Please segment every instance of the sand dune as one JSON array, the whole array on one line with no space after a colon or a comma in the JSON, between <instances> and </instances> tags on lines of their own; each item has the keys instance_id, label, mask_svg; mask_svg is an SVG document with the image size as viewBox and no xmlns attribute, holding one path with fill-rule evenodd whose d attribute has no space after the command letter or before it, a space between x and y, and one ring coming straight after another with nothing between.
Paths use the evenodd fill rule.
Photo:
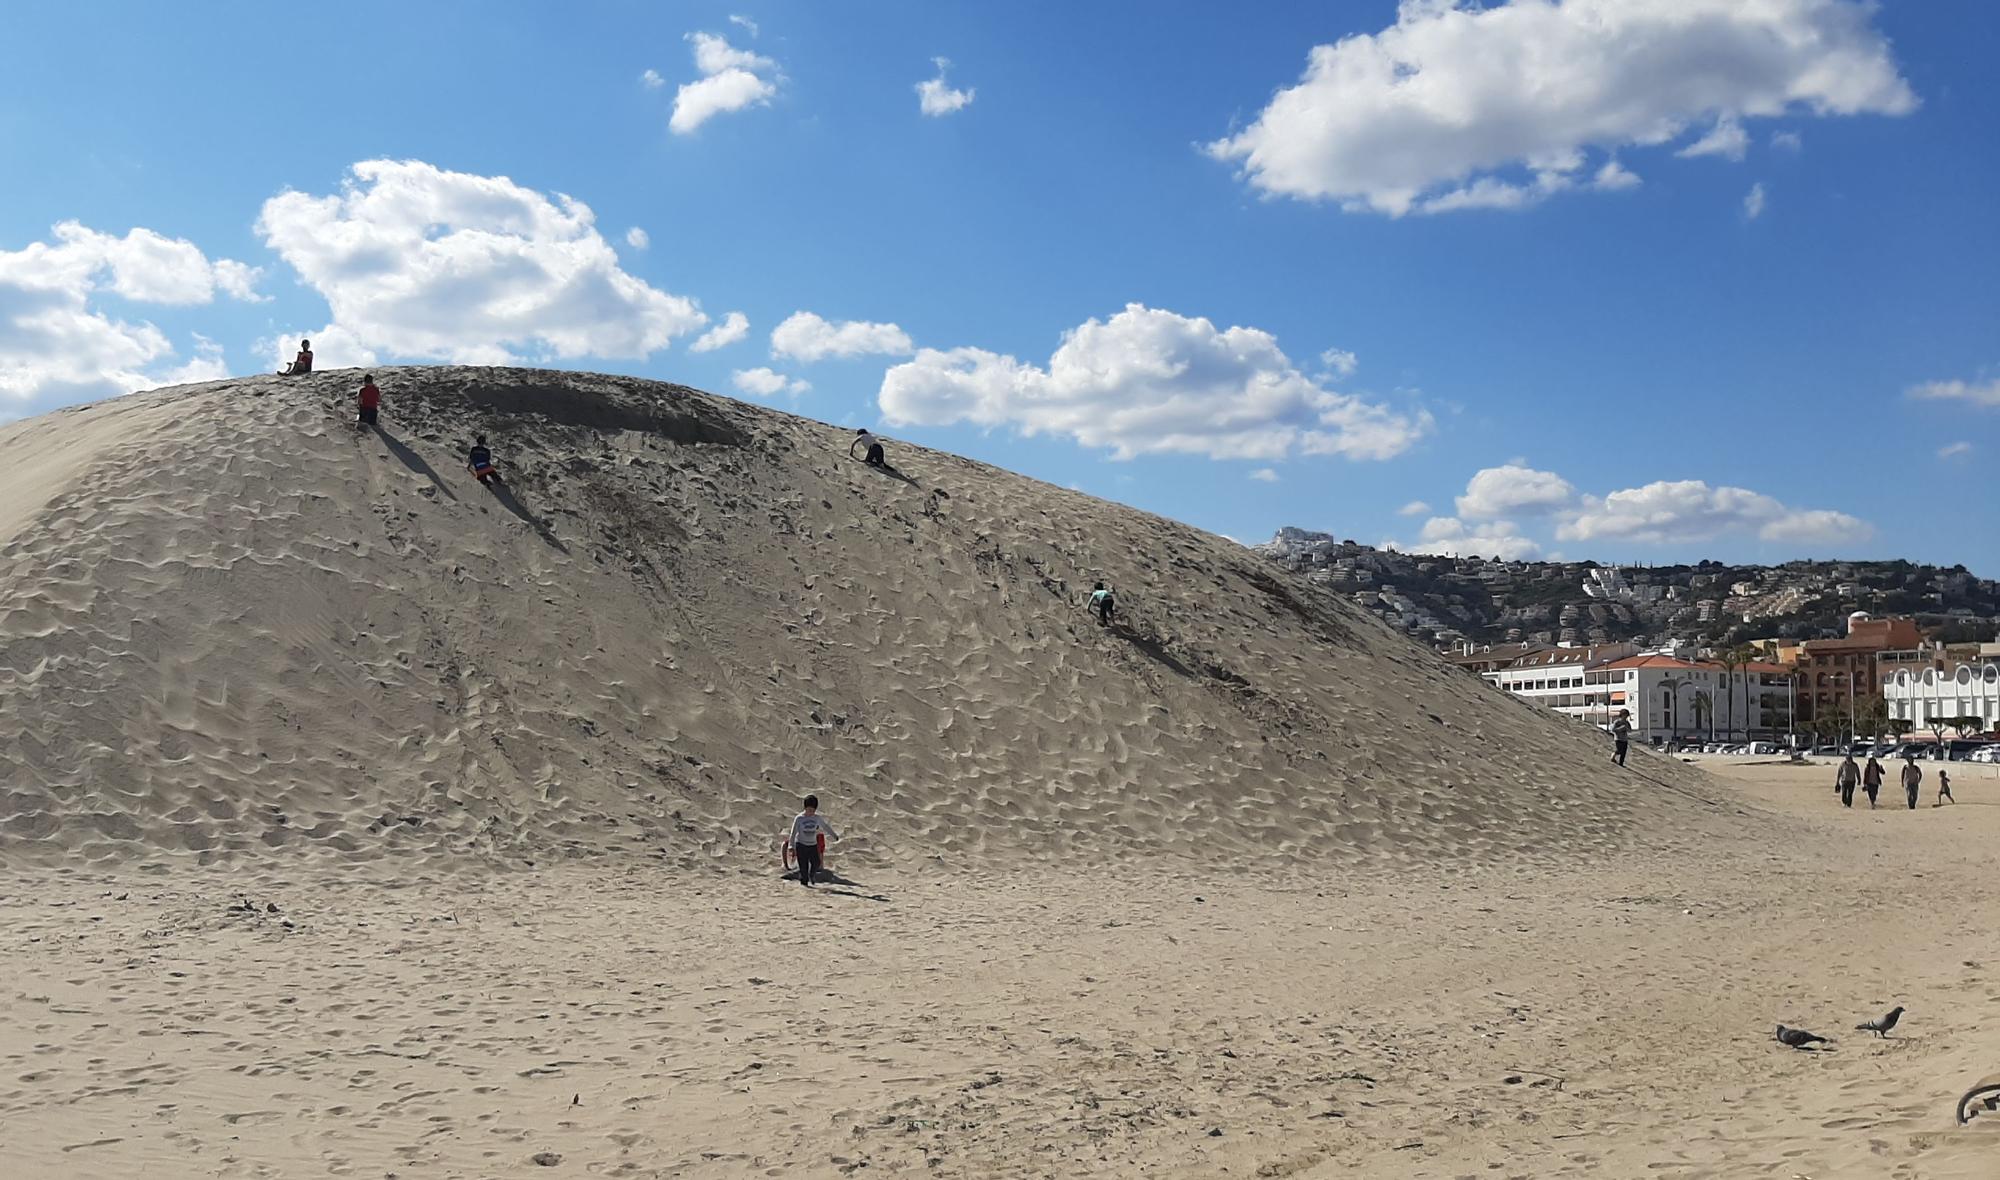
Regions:
<instances>
[{"instance_id":1,"label":"sand dune","mask_svg":"<svg viewBox=\"0 0 2000 1180\"><path fill-rule=\"evenodd\" d=\"M797 795L816 790L855 836L841 851L865 864L1034 857L1109 862L1155 852L1229 866L1276 865L1331 854L1369 860L1534 856L1565 862L1688 834L1706 811L1692 776L1656 761L1650 782L1583 775L1605 756L1594 734L1497 696L1339 602L1292 582L1226 539L954 457L896 445L897 477L851 462L843 430L671 385L527 369L381 369L383 433L359 435L349 426L356 373L229 381L138 395L0 429L8 515L0 518L0 858L121 863L150 854L212 858L281 848L351 860L391 853L476 853L511 860L623 855L762 867ZM463 447L486 433L509 476L497 496L462 471ZM1081 599L1099 576L1119 589L1126 623L1109 633L1086 618Z\"/></svg>"},{"instance_id":2,"label":"sand dune","mask_svg":"<svg viewBox=\"0 0 2000 1180\"><path fill-rule=\"evenodd\" d=\"M1866 813L1831 804L1831 767L1736 767L1728 780L1642 751L1620 772L1594 732L1500 695L1220 537L949 456L897 445L898 477L849 461L844 431L670 385L514 369L386 369L384 434L351 430L352 373L169 389L0 428L0 1161L30 1178L630 1176L1946 1178L2000 1176L2000 1118L1954 1127L1954 1097L2000 1064L2000 940L1989 914L2000 777L1966 770L1958 807ZM808 789L847 833L818 892L778 880L773 839ZM509 480L496 494L459 469L473 433L489 435ZM1127 622L1107 632L1083 614L1083 590L1101 576L1118 586ZM1793 1052L1770 1039L1778 1021L1836 1035L1827 1052ZM1890 1040L1851 1031L1893 1002L1910 1011Z\"/></svg>"}]
</instances>

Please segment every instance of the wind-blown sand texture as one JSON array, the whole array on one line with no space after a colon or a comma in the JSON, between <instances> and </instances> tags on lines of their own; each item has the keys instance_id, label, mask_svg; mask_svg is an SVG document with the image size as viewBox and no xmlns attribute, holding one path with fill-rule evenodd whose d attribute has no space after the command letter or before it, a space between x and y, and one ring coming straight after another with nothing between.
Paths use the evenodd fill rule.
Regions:
<instances>
[{"instance_id":1,"label":"wind-blown sand texture","mask_svg":"<svg viewBox=\"0 0 2000 1180\"><path fill-rule=\"evenodd\" d=\"M0 498L18 502L0 546L0 859L117 865L183 850L203 861L276 848L352 862L388 853L488 852L513 863L641 854L676 865L763 865L800 794L817 789L855 833L850 863L1114 861L1155 854L1232 869L1326 857L1410 862L1519 853L1557 864L1688 831L1703 807L1680 795L1591 781L1576 769L1603 759L1602 742L1577 725L1509 703L1338 601L1218 536L950 456L893 445L903 480L847 459L849 432L659 382L514 369L382 369L383 435L352 430L354 372L230 381L139 395L0 428ZM474 433L487 434L508 481L496 495L461 467ZM1119 590L1124 624L1108 634L1086 616L1082 599L1099 576Z\"/></svg>"},{"instance_id":2,"label":"wind-blown sand texture","mask_svg":"<svg viewBox=\"0 0 2000 1180\"><path fill-rule=\"evenodd\" d=\"M1726 779L1643 751L1618 772L1596 734L1493 691L1220 538L948 456L893 446L908 483L846 460L843 431L657 383L503 369L381 370L386 437L351 432L353 373L166 390L0 428L0 1155L23 1177L809 1176L1994 1177L2000 1119L1955 1129L1952 1100L2000 1063L2000 935L1991 921L2000 778L1965 767L1955 807L1854 812L1833 805L1831 766L1731 766ZM815 894L778 879L772 841L807 789L852 838L833 846L834 880ZM458 468L474 431L489 435L512 489L500 499ZM1094 577L1118 586L1129 625L1107 634L1080 607ZM1792 1052L1770 1039L1779 1021L1838 1037L1828 1052ZM1910 1012L1887 1041L1851 1029L1898 1002Z\"/></svg>"}]
</instances>

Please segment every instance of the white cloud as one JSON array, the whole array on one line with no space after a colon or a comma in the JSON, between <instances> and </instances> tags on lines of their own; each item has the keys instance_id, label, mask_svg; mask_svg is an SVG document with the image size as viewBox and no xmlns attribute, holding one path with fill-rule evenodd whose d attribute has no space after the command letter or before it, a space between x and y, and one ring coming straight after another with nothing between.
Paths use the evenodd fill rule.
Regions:
<instances>
[{"instance_id":1,"label":"white cloud","mask_svg":"<svg viewBox=\"0 0 2000 1180\"><path fill-rule=\"evenodd\" d=\"M938 57L933 59L933 63L938 72L936 77L916 84L915 89L920 99L920 111L924 116L940 117L957 112L972 103L976 91L970 88L961 90L948 87L945 76L950 64L948 58Z\"/></svg>"},{"instance_id":2,"label":"white cloud","mask_svg":"<svg viewBox=\"0 0 2000 1180\"><path fill-rule=\"evenodd\" d=\"M737 14L732 14L727 17L728 21L745 29L752 38L760 36L760 27L755 21L745 15Z\"/></svg>"},{"instance_id":3,"label":"white cloud","mask_svg":"<svg viewBox=\"0 0 2000 1180\"><path fill-rule=\"evenodd\" d=\"M316 370L371 367L379 363L379 355L345 328L337 325L328 325L315 331L288 331L259 341L255 351L265 356L273 372L294 359L299 341L306 338L312 342Z\"/></svg>"},{"instance_id":4,"label":"white cloud","mask_svg":"<svg viewBox=\"0 0 2000 1180\"><path fill-rule=\"evenodd\" d=\"M1736 487L1713 487L1700 480L1658 481L1641 487L1620 490L1603 497L1585 496L1579 508L1558 526L1557 537L1565 542L1611 539L1648 543L1671 544L1701 541L1728 534L1754 533L1763 540L1834 544L1865 540L1873 535L1872 526L1850 515L1835 511L1794 509L1767 495Z\"/></svg>"},{"instance_id":5,"label":"white cloud","mask_svg":"<svg viewBox=\"0 0 2000 1180\"><path fill-rule=\"evenodd\" d=\"M665 78L656 70L648 68L641 74L641 83L648 89L659 89L665 86Z\"/></svg>"},{"instance_id":6,"label":"white cloud","mask_svg":"<svg viewBox=\"0 0 2000 1180\"><path fill-rule=\"evenodd\" d=\"M650 235L642 228L634 226L628 229L625 235L625 240L630 247L639 250L646 250L650 245Z\"/></svg>"},{"instance_id":7,"label":"white cloud","mask_svg":"<svg viewBox=\"0 0 2000 1180\"><path fill-rule=\"evenodd\" d=\"M506 179L445 171L420 161L373 160L355 164L339 193L321 197L290 191L266 201L257 227L267 243L329 302L335 324L358 352L498 365L545 357L644 357L707 322L694 300L656 289L621 269L615 251L597 231L590 208L562 194L551 198Z\"/></svg>"},{"instance_id":8,"label":"white cloud","mask_svg":"<svg viewBox=\"0 0 2000 1180\"><path fill-rule=\"evenodd\" d=\"M696 67L703 77L678 87L669 126L675 134L690 134L714 116L764 104L777 92L777 65L772 59L733 47L724 36L698 31L687 36L693 45Z\"/></svg>"},{"instance_id":9,"label":"white cloud","mask_svg":"<svg viewBox=\"0 0 2000 1180\"><path fill-rule=\"evenodd\" d=\"M1319 359L1330 379L1338 380L1351 376L1358 368L1358 358L1354 352L1330 347L1319 354Z\"/></svg>"},{"instance_id":10,"label":"white cloud","mask_svg":"<svg viewBox=\"0 0 2000 1180\"><path fill-rule=\"evenodd\" d=\"M1509 560L1528 560L1540 555L1540 545L1521 534L1512 522L1498 520L1472 525L1453 517L1431 517L1422 528L1420 540L1416 544L1396 546L1406 552L1415 554L1481 556Z\"/></svg>"},{"instance_id":11,"label":"white cloud","mask_svg":"<svg viewBox=\"0 0 2000 1180\"><path fill-rule=\"evenodd\" d=\"M1414 500L1407 503L1397 510L1398 515L1407 516L1423 515L1431 512L1432 508L1428 502L1421 500Z\"/></svg>"},{"instance_id":12,"label":"white cloud","mask_svg":"<svg viewBox=\"0 0 2000 1180\"><path fill-rule=\"evenodd\" d=\"M775 328L770 336L772 356L812 363L831 356L844 358L868 354L907 355L914 349L909 337L897 324L860 321L831 322L809 311L797 311Z\"/></svg>"},{"instance_id":13,"label":"white cloud","mask_svg":"<svg viewBox=\"0 0 2000 1180\"><path fill-rule=\"evenodd\" d=\"M1773 148L1796 153L1802 150L1802 137L1799 132L1789 131L1780 131L1773 134L1770 141Z\"/></svg>"},{"instance_id":14,"label":"white cloud","mask_svg":"<svg viewBox=\"0 0 2000 1180\"><path fill-rule=\"evenodd\" d=\"M1616 159L1610 159L1596 171L1591 187L1600 191L1623 191L1638 187L1643 183L1642 179L1635 173L1627 169Z\"/></svg>"},{"instance_id":15,"label":"white cloud","mask_svg":"<svg viewBox=\"0 0 2000 1180\"><path fill-rule=\"evenodd\" d=\"M218 293L254 301L258 271L239 262L209 259L190 242L137 227L121 237L97 231L70 220L53 227L53 242L35 242L18 251L0 251L0 399L40 408L114 395L159 385L226 376L219 348L211 341L195 336L193 358L174 366L175 350L165 334L151 323L115 319L100 306L105 295L133 302L184 307L212 302Z\"/></svg>"},{"instance_id":16,"label":"white cloud","mask_svg":"<svg viewBox=\"0 0 2000 1180\"><path fill-rule=\"evenodd\" d=\"M1735 161L1743 160L1749 145L1749 136L1736 117L1725 115L1716 122L1709 132L1676 153L1679 157L1688 158L1718 156Z\"/></svg>"},{"instance_id":17,"label":"white cloud","mask_svg":"<svg viewBox=\"0 0 2000 1180\"><path fill-rule=\"evenodd\" d=\"M749 321L741 311L731 311L724 317L723 321L707 331L690 346L690 351L697 353L711 351L739 342L747 336L749 331Z\"/></svg>"},{"instance_id":18,"label":"white cloud","mask_svg":"<svg viewBox=\"0 0 2000 1180\"><path fill-rule=\"evenodd\" d=\"M1757 220L1765 211L1767 199L1765 187L1760 181L1753 184L1743 201L1743 212L1746 220Z\"/></svg>"},{"instance_id":19,"label":"white cloud","mask_svg":"<svg viewBox=\"0 0 2000 1180\"><path fill-rule=\"evenodd\" d=\"M1984 407L2000 407L2000 377L1973 382L1955 379L1929 382L1915 386L1907 391L1907 396L1918 399L1962 401L1972 405Z\"/></svg>"},{"instance_id":20,"label":"white cloud","mask_svg":"<svg viewBox=\"0 0 2000 1180\"><path fill-rule=\"evenodd\" d=\"M1252 480L1269 483L1275 483L1281 481L1277 470L1267 467L1255 469L1249 473L1248 478Z\"/></svg>"},{"instance_id":21,"label":"white cloud","mask_svg":"<svg viewBox=\"0 0 2000 1180\"><path fill-rule=\"evenodd\" d=\"M781 393L796 396L810 391L811 385L804 380L788 377L767 367L760 367L732 372L732 382L738 390L755 396L770 397Z\"/></svg>"},{"instance_id":22,"label":"white cloud","mask_svg":"<svg viewBox=\"0 0 2000 1180\"><path fill-rule=\"evenodd\" d=\"M1947 460L1964 457L1972 453L1975 447L1968 441L1957 441L1941 447L1937 452L1938 457L1943 460Z\"/></svg>"},{"instance_id":23,"label":"white cloud","mask_svg":"<svg viewBox=\"0 0 2000 1180\"><path fill-rule=\"evenodd\" d=\"M1482 6L1467 0L1403 0L1393 26L1311 49L1302 79L1278 91L1248 127L1207 146L1212 157L1239 164L1247 181L1267 194L1339 202L1344 208L1394 214L1462 208L1518 208L1570 186L1591 151L1666 144L1692 125L1803 113L1825 116L1908 113L1918 102L1900 75L1888 42L1872 25L1874 5L1847 0L1532 0Z\"/></svg>"},{"instance_id":24,"label":"white cloud","mask_svg":"<svg viewBox=\"0 0 2000 1180\"><path fill-rule=\"evenodd\" d=\"M1093 319L1068 332L1045 368L976 348L927 349L885 373L877 400L890 423L937 425L968 421L984 426L1009 425L1027 435L1065 435L1086 447L1109 447L1117 458L1160 452L1200 454L1219 459L1280 459L1297 452L1384 460L1408 449L1434 425L1425 410L1402 412L1334 391L1298 371L1269 333L1239 326L1220 331L1209 320L1133 304L1105 321Z\"/></svg>"},{"instance_id":25,"label":"white cloud","mask_svg":"<svg viewBox=\"0 0 2000 1180\"><path fill-rule=\"evenodd\" d=\"M1520 514L1548 514L1570 504L1575 496L1575 488L1557 474L1515 464L1479 470L1468 482L1465 493L1456 498L1456 508L1461 517L1488 519Z\"/></svg>"}]
</instances>

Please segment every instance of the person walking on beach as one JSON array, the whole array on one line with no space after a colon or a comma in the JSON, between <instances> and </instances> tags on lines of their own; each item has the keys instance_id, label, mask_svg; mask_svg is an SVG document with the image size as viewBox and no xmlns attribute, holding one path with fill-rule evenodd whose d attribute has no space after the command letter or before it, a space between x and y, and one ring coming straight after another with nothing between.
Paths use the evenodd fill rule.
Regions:
<instances>
[{"instance_id":1,"label":"person walking on beach","mask_svg":"<svg viewBox=\"0 0 2000 1180\"><path fill-rule=\"evenodd\" d=\"M1610 728L1615 743L1613 759L1613 763L1623 768L1626 764L1630 735L1632 728L1628 709L1620 709Z\"/></svg>"},{"instance_id":2,"label":"person walking on beach","mask_svg":"<svg viewBox=\"0 0 2000 1180\"><path fill-rule=\"evenodd\" d=\"M1115 611L1115 595L1101 580L1096 582L1089 600L1089 607L1097 614L1101 626L1108 626L1112 621Z\"/></svg>"},{"instance_id":3,"label":"person walking on beach","mask_svg":"<svg viewBox=\"0 0 2000 1180\"><path fill-rule=\"evenodd\" d=\"M818 802L816 795L807 795L802 802L803 811L793 820L790 834L800 883L810 889L814 876L821 870L822 862L820 839L822 835L838 841L839 835L825 819L817 814Z\"/></svg>"},{"instance_id":4,"label":"person walking on beach","mask_svg":"<svg viewBox=\"0 0 2000 1180\"><path fill-rule=\"evenodd\" d=\"M1909 809L1916 809L1923 775L1914 758L1909 758L1901 773L1901 780L1906 792Z\"/></svg>"},{"instance_id":5,"label":"person walking on beach","mask_svg":"<svg viewBox=\"0 0 2000 1180\"><path fill-rule=\"evenodd\" d=\"M300 349L295 360L281 369L279 375L287 376L308 374L312 371L313 357L309 340L300 340Z\"/></svg>"},{"instance_id":6,"label":"person walking on beach","mask_svg":"<svg viewBox=\"0 0 2000 1180\"><path fill-rule=\"evenodd\" d=\"M359 408L356 426L357 430L377 424L381 395L379 389L373 381L372 374L366 374L358 395Z\"/></svg>"},{"instance_id":7,"label":"person walking on beach","mask_svg":"<svg viewBox=\"0 0 2000 1180\"><path fill-rule=\"evenodd\" d=\"M1878 794L1885 775L1884 769L1876 758L1872 754L1862 772L1862 784L1869 801L1870 810L1876 808Z\"/></svg>"},{"instance_id":8,"label":"person walking on beach","mask_svg":"<svg viewBox=\"0 0 2000 1180\"><path fill-rule=\"evenodd\" d=\"M1838 768L1836 778L1836 789L1843 806L1851 807L1855 788L1859 784L1861 773L1850 752Z\"/></svg>"},{"instance_id":9,"label":"person walking on beach","mask_svg":"<svg viewBox=\"0 0 2000 1180\"><path fill-rule=\"evenodd\" d=\"M850 457L854 456L857 449L861 450L865 456L864 462L871 467L882 468L886 466L882 441L865 427L859 429L855 438L850 444Z\"/></svg>"},{"instance_id":10,"label":"person walking on beach","mask_svg":"<svg viewBox=\"0 0 2000 1180\"><path fill-rule=\"evenodd\" d=\"M1941 768L1938 779L1938 796L1934 806L1940 806L1947 801L1955 803L1955 799L1951 793L1949 776L1947 771Z\"/></svg>"}]
</instances>

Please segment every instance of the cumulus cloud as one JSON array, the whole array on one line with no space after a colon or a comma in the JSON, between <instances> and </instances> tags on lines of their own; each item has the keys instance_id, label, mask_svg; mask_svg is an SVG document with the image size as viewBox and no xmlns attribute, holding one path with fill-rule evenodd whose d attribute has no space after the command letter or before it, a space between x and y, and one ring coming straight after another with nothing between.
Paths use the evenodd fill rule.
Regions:
<instances>
[{"instance_id":1,"label":"cumulus cloud","mask_svg":"<svg viewBox=\"0 0 2000 1180\"><path fill-rule=\"evenodd\" d=\"M811 363L831 356L844 358L870 354L907 355L914 349L909 337L897 324L860 321L831 322L811 312L800 310L791 315L773 330L770 337L773 356Z\"/></svg>"},{"instance_id":2,"label":"cumulus cloud","mask_svg":"<svg viewBox=\"0 0 2000 1180\"><path fill-rule=\"evenodd\" d=\"M723 321L700 336L690 347L691 352L703 352L712 351L739 342L748 336L749 322L746 316L739 311L731 311L725 316Z\"/></svg>"},{"instance_id":3,"label":"cumulus cloud","mask_svg":"<svg viewBox=\"0 0 2000 1180\"><path fill-rule=\"evenodd\" d=\"M678 87L669 126L674 134L691 134L705 122L718 115L768 103L777 90L778 66L772 59L732 46L726 38L712 33L698 32L689 34L697 69L703 77Z\"/></svg>"},{"instance_id":4,"label":"cumulus cloud","mask_svg":"<svg viewBox=\"0 0 2000 1180\"><path fill-rule=\"evenodd\" d=\"M1428 502L1421 500L1414 500L1407 503L1397 510L1399 515L1406 516L1423 515L1432 511L1432 507Z\"/></svg>"},{"instance_id":5,"label":"cumulus cloud","mask_svg":"<svg viewBox=\"0 0 2000 1180\"><path fill-rule=\"evenodd\" d=\"M1795 153L1802 150L1802 137L1798 132L1790 131L1781 131L1774 133L1771 137L1771 145L1777 149Z\"/></svg>"},{"instance_id":6,"label":"cumulus cloud","mask_svg":"<svg viewBox=\"0 0 2000 1180\"><path fill-rule=\"evenodd\" d=\"M355 164L338 193L321 197L290 191L266 201L257 226L266 243L330 304L334 325L357 352L497 365L539 358L644 357L707 322L694 300L658 290L621 269L614 248L599 234L589 207L565 195L548 196L503 178L445 171L420 161L373 160Z\"/></svg>"},{"instance_id":7,"label":"cumulus cloud","mask_svg":"<svg viewBox=\"0 0 2000 1180\"><path fill-rule=\"evenodd\" d=\"M1248 478L1259 482L1274 483L1279 482L1280 478L1279 473L1273 468L1265 467L1254 470L1249 473Z\"/></svg>"},{"instance_id":8,"label":"cumulus cloud","mask_svg":"<svg viewBox=\"0 0 2000 1180\"><path fill-rule=\"evenodd\" d=\"M952 88L947 84L945 76L950 64L949 60L943 57L933 58L933 63L938 72L936 77L917 83L915 89L919 96L921 113L926 116L940 117L954 113L971 104L974 98L975 91L970 88L961 90Z\"/></svg>"},{"instance_id":9,"label":"cumulus cloud","mask_svg":"<svg viewBox=\"0 0 2000 1180\"><path fill-rule=\"evenodd\" d=\"M1468 482L1466 492L1455 499L1459 516L1476 519L1491 519L1513 515L1550 513L1570 504L1575 496L1575 489L1559 475L1515 464L1479 470Z\"/></svg>"},{"instance_id":10,"label":"cumulus cloud","mask_svg":"<svg viewBox=\"0 0 2000 1180\"><path fill-rule=\"evenodd\" d=\"M1956 379L1927 382L1913 387L1907 391L1909 397L1922 400L1958 401L1981 407L2000 407L2000 378L1990 378L1980 381L1971 382Z\"/></svg>"},{"instance_id":11,"label":"cumulus cloud","mask_svg":"<svg viewBox=\"0 0 2000 1180\"><path fill-rule=\"evenodd\" d=\"M1601 191L1621 191L1639 187L1643 182L1641 177L1626 168L1616 159L1611 159L1599 168L1592 181L1592 187Z\"/></svg>"},{"instance_id":12,"label":"cumulus cloud","mask_svg":"<svg viewBox=\"0 0 2000 1180\"><path fill-rule=\"evenodd\" d=\"M1941 447L1937 452L1938 457L1942 460L1961 458L1972 453L1974 446L1970 441L1957 441Z\"/></svg>"},{"instance_id":13,"label":"cumulus cloud","mask_svg":"<svg viewBox=\"0 0 2000 1180\"><path fill-rule=\"evenodd\" d=\"M1742 207L1745 220L1757 220L1765 211L1767 199L1765 187L1761 182L1756 182L1751 188L1744 198Z\"/></svg>"},{"instance_id":14,"label":"cumulus cloud","mask_svg":"<svg viewBox=\"0 0 2000 1180\"><path fill-rule=\"evenodd\" d=\"M760 26L752 19L742 14L732 14L728 16L729 22L745 29L753 39L760 35Z\"/></svg>"},{"instance_id":15,"label":"cumulus cloud","mask_svg":"<svg viewBox=\"0 0 2000 1180\"><path fill-rule=\"evenodd\" d=\"M1557 537L1564 541L1615 540L1667 544L1703 541L1727 534L1754 534L1762 540L1825 544L1856 542L1873 537L1873 527L1845 512L1793 509L1771 496L1736 487L1713 487L1700 480L1662 481L1613 492L1603 497L1588 496L1558 527Z\"/></svg>"},{"instance_id":16,"label":"cumulus cloud","mask_svg":"<svg viewBox=\"0 0 2000 1180\"><path fill-rule=\"evenodd\" d=\"M1404 551L1416 554L1478 556L1510 560L1526 560L1536 558L1541 551L1538 543L1520 534L1516 525L1503 519L1472 525L1454 517L1431 517L1422 528L1420 540L1413 544L1396 546Z\"/></svg>"},{"instance_id":17,"label":"cumulus cloud","mask_svg":"<svg viewBox=\"0 0 2000 1180\"><path fill-rule=\"evenodd\" d=\"M18 251L0 251L0 399L39 408L115 395L143 388L226 376L220 348L197 335L192 358L175 365L176 352L165 333L150 323L115 319L102 306L103 297L167 306L210 304L219 293L241 300L256 300L257 269L231 260L211 260L194 244L139 227L117 237L68 220L52 228L52 242L35 242Z\"/></svg>"},{"instance_id":18,"label":"cumulus cloud","mask_svg":"<svg viewBox=\"0 0 2000 1180\"><path fill-rule=\"evenodd\" d=\"M1109 448L1118 459L1159 452L1199 454L1218 459L1280 459L1299 452L1384 460L1405 451L1434 426L1425 410L1403 412L1335 391L1301 373L1266 331L1241 327L1219 329L1209 320L1133 304L1106 320L1092 319L1068 332L1045 368L977 348L921 349L912 360L885 372L877 399L888 421L897 424L1011 426L1024 434L1066 435L1084 446Z\"/></svg>"},{"instance_id":19,"label":"cumulus cloud","mask_svg":"<svg viewBox=\"0 0 2000 1180\"><path fill-rule=\"evenodd\" d=\"M1725 116L1716 122L1713 128L1699 139L1678 151L1676 155L1685 158L1708 156L1718 156L1735 161L1743 160L1749 144L1749 136L1738 119L1732 116Z\"/></svg>"},{"instance_id":20,"label":"cumulus cloud","mask_svg":"<svg viewBox=\"0 0 2000 1180\"><path fill-rule=\"evenodd\" d=\"M1358 368L1358 357L1351 351L1330 347L1319 354L1319 360L1329 378L1335 380L1343 379L1352 375Z\"/></svg>"},{"instance_id":21,"label":"cumulus cloud","mask_svg":"<svg viewBox=\"0 0 2000 1180\"><path fill-rule=\"evenodd\" d=\"M665 78L655 70L648 67L641 75L641 84L649 89L659 89L665 86Z\"/></svg>"},{"instance_id":22,"label":"cumulus cloud","mask_svg":"<svg viewBox=\"0 0 2000 1180\"><path fill-rule=\"evenodd\" d=\"M732 372L732 382L739 391L761 397L770 397L781 393L796 396L810 391L811 385L804 380L788 377L767 367L760 367Z\"/></svg>"},{"instance_id":23,"label":"cumulus cloud","mask_svg":"<svg viewBox=\"0 0 2000 1180\"><path fill-rule=\"evenodd\" d=\"M1301 80L1278 91L1246 128L1206 146L1212 157L1237 164L1248 182L1269 195L1338 202L1343 208L1390 214L1470 208L1518 208L1573 186L1590 152L1669 143L1692 126L1707 124L1712 139L1723 123L1801 113L1823 116L1908 113L1918 105L1883 35L1873 25L1874 5L1852 0L1531 0L1489 5L1466 0L1403 0L1393 26L1312 48Z\"/></svg>"},{"instance_id":24,"label":"cumulus cloud","mask_svg":"<svg viewBox=\"0 0 2000 1180\"><path fill-rule=\"evenodd\" d=\"M639 250L646 250L650 245L650 235L642 228L634 226L628 229L625 235L625 240L630 247Z\"/></svg>"}]
</instances>

